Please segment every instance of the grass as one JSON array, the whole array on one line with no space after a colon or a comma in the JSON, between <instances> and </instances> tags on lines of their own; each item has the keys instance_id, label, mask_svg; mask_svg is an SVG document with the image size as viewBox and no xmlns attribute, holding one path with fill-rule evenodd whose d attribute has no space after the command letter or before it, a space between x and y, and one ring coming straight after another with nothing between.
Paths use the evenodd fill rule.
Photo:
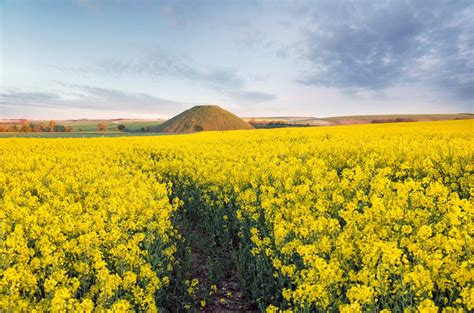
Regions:
<instances>
[{"instance_id":1,"label":"grass","mask_svg":"<svg viewBox=\"0 0 474 313\"><path fill-rule=\"evenodd\" d=\"M217 106L211 105L204 106L195 106L183 112L160 125L151 129L150 131L182 133L189 133L197 131L227 130L248 129L252 129L252 126L233 114Z\"/></svg>"},{"instance_id":2,"label":"grass","mask_svg":"<svg viewBox=\"0 0 474 313\"><path fill-rule=\"evenodd\" d=\"M66 121L62 123L57 122L65 126L71 126L77 132L80 128L84 132L97 132L97 123L107 123L107 131L117 131L117 126L121 124L125 125L128 130L132 132L136 132L141 131L142 128L151 127L157 126L157 125L161 124L161 121L130 121L126 120L120 121L102 120L104 121Z\"/></svg>"}]
</instances>

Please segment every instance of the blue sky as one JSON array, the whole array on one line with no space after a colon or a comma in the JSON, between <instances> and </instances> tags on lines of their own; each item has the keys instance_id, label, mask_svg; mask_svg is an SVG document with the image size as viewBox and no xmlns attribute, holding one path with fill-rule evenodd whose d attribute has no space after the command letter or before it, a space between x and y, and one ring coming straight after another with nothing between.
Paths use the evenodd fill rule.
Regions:
<instances>
[{"instance_id":1,"label":"blue sky","mask_svg":"<svg viewBox=\"0 0 474 313\"><path fill-rule=\"evenodd\" d=\"M60 119L65 118L166 118L197 104L217 104L241 116L330 116L364 114L474 112L474 1L453 0L405 1L246 1L126 1L96 0L46 1L0 0L0 118Z\"/></svg>"}]
</instances>

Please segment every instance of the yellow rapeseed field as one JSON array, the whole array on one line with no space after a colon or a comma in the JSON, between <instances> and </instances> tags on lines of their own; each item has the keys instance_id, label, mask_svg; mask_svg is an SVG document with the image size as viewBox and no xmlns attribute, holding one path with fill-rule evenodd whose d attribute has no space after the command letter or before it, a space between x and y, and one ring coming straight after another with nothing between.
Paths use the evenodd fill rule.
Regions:
<instances>
[{"instance_id":1,"label":"yellow rapeseed field","mask_svg":"<svg viewBox=\"0 0 474 313\"><path fill-rule=\"evenodd\" d=\"M181 259L187 253L186 234L179 231L183 219L195 223L212 239L207 244L229 256L246 298L264 312L309 312L326 311L357 312L469 312L474 310L473 264L474 228L473 194L474 188L474 124L472 120L458 121L199 133L179 136L77 139L0 139L0 178L1 258L0 303L2 311L114 311L149 311L190 308L188 298L197 282L184 282L186 275Z\"/></svg>"}]
</instances>

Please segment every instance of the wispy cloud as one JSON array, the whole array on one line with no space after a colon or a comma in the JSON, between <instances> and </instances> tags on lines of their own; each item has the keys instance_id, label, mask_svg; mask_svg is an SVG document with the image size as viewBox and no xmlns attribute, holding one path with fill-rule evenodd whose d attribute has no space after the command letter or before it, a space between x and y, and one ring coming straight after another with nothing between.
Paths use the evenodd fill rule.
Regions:
<instances>
[{"instance_id":1,"label":"wispy cloud","mask_svg":"<svg viewBox=\"0 0 474 313\"><path fill-rule=\"evenodd\" d=\"M254 91L250 91L239 90L235 91L229 91L229 94L239 101L256 103L272 101L277 99L278 98L274 95L269 93Z\"/></svg>"},{"instance_id":2,"label":"wispy cloud","mask_svg":"<svg viewBox=\"0 0 474 313\"><path fill-rule=\"evenodd\" d=\"M166 0L163 1L159 10L159 15L169 26L174 27L184 27L188 26L190 22L195 22L193 21L200 17L199 10L203 5L197 1L183 1L179 0L175 1L170 1Z\"/></svg>"},{"instance_id":3,"label":"wispy cloud","mask_svg":"<svg viewBox=\"0 0 474 313\"><path fill-rule=\"evenodd\" d=\"M125 60L119 60L110 58L99 60L91 64L86 64L76 69L84 74L91 73L102 73L114 75L129 74L143 74L155 77L178 79L198 84L215 87L238 88L242 88L243 82L234 68L215 68L205 67L198 64L191 59L182 56L172 55L158 48L146 52L135 59Z\"/></svg>"},{"instance_id":4,"label":"wispy cloud","mask_svg":"<svg viewBox=\"0 0 474 313\"><path fill-rule=\"evenodd\" d=\"M304 44L305 52L304 57L311 66L298 80L301 84L344 88L381 89L404 83L417 83L431 86L435 88L443 88L454 96L474 100L473 90L474 86L474 64L473 60L474 48L474 5L472 1L346 1L342 2L320 1L312 10L308 9L309 24L304 30L306 40Z\"/></svg>"},{"instance_id":5,"label":"wispy cloud","mask_svg":"<svg viewBox=\"0 0 474 313\"><path fill-rule=\"evenodd\" d=\"M8 89L0 92L0 104L9 105L24 105L28 103L34 105L39 105L37 106L46 105L53 103L61 99L61 97L54 93L50 92L32 91L28 91L16 89Z\"/></svg>"},{"instance_id":6,"label":"wispy cloud","mask_svg":"<svg viewBox=\"0 0 474 313\"><path fill-rule=\"evenodd\" d=\"M158 78L179 80L187 83L204 87L237 100L244 100L258 102L262 102L275 100L277 96L264 92L245 89L244 79L241 77L236 69L229 67L225 68L221 67L204 66L197 63L190 57L168 54L161 49L157 48L146 52L134 59L126 60L121 60L109 58L99 60L90 64L85 64L78 67L63 67L55 65L54 68L61 71L74 71L84 75L93 75L102 74L116 76L134 74L138 74Z\"/></svg>"},{"instance_id":7,"label":"wispy cloud","mask_svg":"<svg viewBox=\"0 0 474 313\"><path fill-rule=\"evenodd\" d=\"M191 104L160 98L144 93L138 93L126 92L113 89L103 88L93 86L73 84L61 84L61 89L54 91L34 91L15 89L8 89L0 91L0 104L4 106L25 107L31 107L49 109L60 109L64 110L73 109L84 109L98 111L112 111L125 113L129 112L147 114L160 115L164 117L182 110Z\"/></svg>"}]
</instances>

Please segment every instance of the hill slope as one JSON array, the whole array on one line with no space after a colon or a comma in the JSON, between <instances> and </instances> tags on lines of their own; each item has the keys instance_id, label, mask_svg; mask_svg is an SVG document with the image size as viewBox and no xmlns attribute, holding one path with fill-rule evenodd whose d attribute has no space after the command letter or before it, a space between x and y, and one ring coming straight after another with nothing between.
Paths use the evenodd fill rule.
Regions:
<instances>
[{"instance_id":1,"label":"hill slope","mask_svg":"<svg viewBox=\"0 0 474 313\"><path fill-rule=\"evenodd\" d=\"M215 105L207 105L203 106L195 106L185 111L165 122L150 129L150 131L159 132L182 133L186 133L198 131L232 130L243 129L252 129L252 126L235 115Z\"/></svg>"}]
</instances>

